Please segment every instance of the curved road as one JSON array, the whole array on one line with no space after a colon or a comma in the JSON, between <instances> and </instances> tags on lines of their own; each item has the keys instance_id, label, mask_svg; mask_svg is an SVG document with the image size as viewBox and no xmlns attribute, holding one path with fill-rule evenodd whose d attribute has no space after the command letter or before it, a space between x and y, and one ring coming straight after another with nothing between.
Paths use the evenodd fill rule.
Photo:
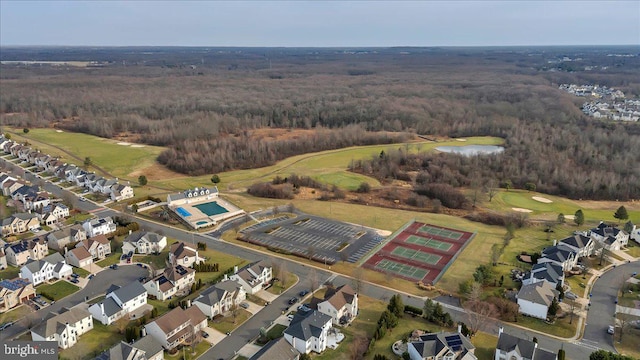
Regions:
<instances>
[{"instance_id":1,"label":"curved road","mask_svg":"<svg viewBox=\"0 0 640 360\"><path fill-rule=\"evenodd\" d=\"M622 278L624 272L631 273L640 269L640 262L637 261L631 264L622 265L602 275L593 286L592 308L589 312L584 340L580 341L566 341L494 320L487 320L480 330L497 335L499 325L513 335L532 339L535 335L541 348L556 352L559 348L564 348L569 359L587 359L592 351L600 349L615 351L612 345L612 338L606 334L606 329L612 322L615 305L613 301L619 282L613 280ZM229 359L241 348L258 335L259 329L270 325L286 306L286 300L293 296L303 289L309 289L309 276L311 267L288 259L280 259L286 263L289 271L299 276L300 282L235 330L232 335L224 339L206 353L205 358L220 358ZM186 241L205 241L210 248L253 261L272 256L255 250L224 242L211 236L196 234L192 237L193 233L139 218L135 218L144 230L161 232L167 236ZM367 282L360 291L364 295L385 301L398 291ZM76 207L100 216L119 216L119 212L99 206L91 202L76 202ZM314 269L320 284L331 277L335 284L351 283L352 279L322 269L320 265ZM456 306L441 302L444 308L451 314L454 321L466 321L464 310ZM405 304L422 307L426 299L403 294ZM44 189L62 198L68 192L46 181ZM26 173L27 179L30 173Z\"/></svg>"}]
</instances>

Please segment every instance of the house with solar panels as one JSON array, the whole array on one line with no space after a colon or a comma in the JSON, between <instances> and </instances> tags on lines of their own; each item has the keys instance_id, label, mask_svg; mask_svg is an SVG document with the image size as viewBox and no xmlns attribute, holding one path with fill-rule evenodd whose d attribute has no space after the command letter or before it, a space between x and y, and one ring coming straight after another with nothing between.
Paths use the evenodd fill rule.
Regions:
<instances>
[{"instance_id":1,"label":"house with solar panels","mask_svg":"<svg viewBox=\"0 0 640 360\"><path fill-rule=\"evenodd\" d=\"M30 260L40 260L48 255L48 245L44 237L36 238L29 240L25 240L9 244L5 248L5 253L7 257L7 264L18 267L23 265Z\"/></svg>"},{"instance_id":2,"label":"house with solar panels","mask_svg":"<svg viewBox=\"0 0 640 360\"><path fill-rule=\"evenodd\" d=\"M191 268L186 268L180 265L165 269L163 273L157 276L144 284L144 287L147 291L149 295L163 301L168 299L177 294L190 291L191 284L193 284L195 280L195 270Z\"/></svg>"},{"instance_id":3,"label":"house with solar panels","mask_svg":"<svg viewBox=\"0 0 640 360\"><path fill-rule=\"evenodd\" d=\"M451 332L429 333L419 336L418 340L412 341L408 344L408 351L411 360L443 359L452 360L478 360L474 353L476 347L471 344L470 340L459 332Z\"/></svg>"},{"instance_id":4,"label":"house with solar panels","mask_svg":"<svg viewBox=\"0 0 640 360\"><path fill-rule=\"evenodd\" d=\"M28 279L16 278L11 280L7 279L0 281L0 313L5 312L27 301L35 296L35 290L32 284Z\"/></svg>"}]
</instances>

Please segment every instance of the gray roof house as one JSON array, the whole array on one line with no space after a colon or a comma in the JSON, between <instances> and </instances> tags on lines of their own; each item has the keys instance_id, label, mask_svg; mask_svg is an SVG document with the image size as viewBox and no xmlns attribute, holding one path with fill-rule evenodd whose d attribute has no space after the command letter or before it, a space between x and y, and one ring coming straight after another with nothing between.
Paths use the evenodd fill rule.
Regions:
<instances>
[{"instance_id":1,"label":"gray roof house","mask_svg":"<svg viewBox=\"0 0 640 360\"><path fill-rule=\"evenodd\" d=\"M566 238L559 241L559 246L565 247L569 250L576 252L576 256L579 257L589 256L592 255L595 249L594 242L590 237L580 234L576 234Z\"/></svg>"},{"instance_id":2,"label":"gray roof house","mask_svg":"<svg viewBox=\"0 0 640 360\"><path fill-rule=\"evenodd\" d=\"M160 360L164 359L164 350L161 344L151 336L145 336L131 344L122 341L107 351L106 351L96 358L96 360Z\"/></svg>"},{"instance_id":3,"label":"gray roof house","mask_svg":"<svg viewBox=\"0 0 640 360\"><path fill-rule=\"evenodd\" d=\"M533 341L524 339L505 333L501 326L499 329L499 338L495 353L495 359L532 360L557 360L557 354L543 349L539 348L537 343Z\"/></svg>"},{"instance_id":4,"label":"gray roof house","mask_svg":"<svg viewBox=\"0 0 640 360\"><path fill-rule=\"evenodd\" d=\"M246 293L242 286L236 282L231 280L226 280L218 283L207 289L198 297L192 303L199 308L206 315L210 318L223 314L232 309L233 305L238 305L246 299Z\"/></svg>"},{"instance_id":5,"label":"gray roof house","mask_svg":"<svg viewBox=\"0 0 640 360\"><path fill-rule=\"evenodd\" d=\"M523 285L517 295L517 302L520 308L520 312L526 315L546 320L549 307L553 301L553 299L557 297L559 293L549 282L543 281L542 282L538 282L527 285Z\"/></svg>"},{"instance_id":6,"label":"gray roof house","mask_svg":"<svg viewBox=\"0 0 640 360\"><path fill-rule=\"evenodd\" d=\"M284 332L284 337L286 341L300 353L309 353L311 350L317 353L321 353L327 348L327 339L329 330L332 328L332 320L331 316L322 313L316 310L312 310L305 312L300 312L296 313L289 326Z\"/></svg>"},{"instance_id":7,"label":"gray roof house","mask_svg":"<svg viewBox=\"0 0 640 360\"><path fill-rule=\"evenodd\" d=\"M116 287L116 290L109 292L104 300L90 306L89 311L93 317L105 325L108 325L114 322L147 303L147 293L144 287L137 281L135 281L123 287Z\"/></svg>"},{"instance_id":8,"label":"gray roof house","mask_svg":"<svg viewBox=\"0 0 640 360\"><path fill-rule=\"evenodd\" d=\"M412 360L435 359L468 360L476 360L477 358L474 353L475 348L467 338L458 332L441 332L439 333L429 333L419 336L419 340L415 341L411 341L408 345L408 352Z\"/></svg>"},{"instance_id":9,"label":"gray roof house","mask_svg":"<svg viewBox=\"0 0 640 360\"><path fill-rule=\"evenodd\" d=\"M144 231L137 231L128 235L124 240L122 248L124 254L131 252L142 254L160 253L167 245L167 237L156 233Z\"/></svg>"},{"instance_id":10,"label":"gray roof house","mask_svg":"<svg viewBox=\"0 0 640 360\"><path fill-rule=\"evenodd\" d=\"M575 267L577 263L577 253L572 250L570 250L563 246L551 246L543 250L541 254L542 256L538 259L537 263L550 262L555 263L561 266L564 271L568 271Z\"/></svg>"},{"instance_id":11,"label":"gray roof house","mask_svg":"<svg viewBox=\"0 0 640 360\"><path fill-rule=\"evenodd\" d=\"M554 288L559 284L564 285L565 276L563 270L561 266L551 262L545 262L533 265L532 269L523 279L522 283L525 285L541 281L546 281L552 284Z\"/></svg>"},{"instance_id":12,"label":"gray roof house","mask_svg":"<svg viewBox=\"0 0 640 360\"><path fill-rule=\"evenodd\" d=\"M280 339L273 340L268 343L264 346L256 353L248 360L299 360L301 354L287 342L283 337L278 338Z\"/></svg>"}]
</instances>

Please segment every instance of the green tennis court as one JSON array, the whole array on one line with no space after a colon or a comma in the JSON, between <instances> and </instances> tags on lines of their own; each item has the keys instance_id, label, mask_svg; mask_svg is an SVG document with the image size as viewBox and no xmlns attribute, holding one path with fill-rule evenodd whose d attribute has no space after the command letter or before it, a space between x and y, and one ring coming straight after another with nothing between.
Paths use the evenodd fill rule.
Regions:
<instances>
[{"instance_id":1,"label":"green tennis court","mask_svg":"<svg viewBox=\"0 0 640 360\"><path fill-rule=\"evenodd\" d=\"M419 261L423 263L426 263L434 265L438 263L443 257L438 255L428 253L399 246L397 246L392 252L392 254L398 256L410 259Z\"/></svg>"},{"instance_id":2,"label":"green tennis court","mask_svg":"<svg viewBox=\"0 0 640 360\"><path fill-rule=\"evenodd\" d=\"M415 235L410 235L405 242L423 246L432 248L444 251L448 251L452 248L452 244L447 243L432 239L423 238Z\"/></svg>"},{"instance_id":3,"label":"green tennis court","mask_svg":"<svg viewBox=\"0 0 640 360\"><path fill-rule=\"evenodd\" d=\"M443 237L454 240L459 240L463 235L462 233L455 231L450 231L450 230L434 228L429 226L422 226L418 231L426 233Z\"/></svg>"},{"instance_id":4,"label":"green tennis court","mask_svg":"<svg viewBox=\"0 0 640 360\"><path fill-rule=\"evenodd\" d=\"M383 259L375 265L375 268L388 272L394 273L399 275L403 277L410 278L416 280L422 280L429 272L429 270L423 269L410 265L399 263L391 260Z\"/></svg>"}]
</instances>

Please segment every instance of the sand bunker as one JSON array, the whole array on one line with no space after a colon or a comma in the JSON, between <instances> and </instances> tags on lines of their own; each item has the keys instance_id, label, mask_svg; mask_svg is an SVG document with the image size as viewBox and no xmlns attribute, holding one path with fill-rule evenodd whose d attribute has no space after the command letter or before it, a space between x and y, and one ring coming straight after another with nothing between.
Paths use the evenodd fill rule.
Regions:
<instances>
[{"instance_id":1,"label":"sand bunker","mask_svg":"<svg viewBox=\"0 0 640 360\"><path fill-rule=\"evenodd\" d=\"M117 145L121 145L126 146L131 145L131 143L125 142L118 142Z\"/></svg>"},{"instance_id":2,"label":"sand bunker","mask_svg":"<svg viewBox=\"0 0 640 360\"><path fill-rule=\"evenodd\" d=\"M130 146L133 148L141 148L145 146L146 145L144 145L135 144Z\"/></svg>"},{"instance_id":3,"label":"sand bunker","mask_svg":"<svg viewBox=\"0 0 640 360\"><path fill-rule=\"evenodd\" d=\"M552 203L553 201L549 199L542 197L537 196L533 196L532 199L538 201L538 202L547 203Z\"/></svg>"},{"instance_id":4,"label":"sand bunker","mask_svg":"<svg viewBox=\"0 0 640 360\"><path fill-rule=\"evenodd\" d=\"M466 139L457 138L456 141L465 142L468 140Z\"/></svg>"},{"instance_id":5,"label":"sand bunker","mask_svg":"<svg viewBox=\"0 0 640 360\"><path fill-rule=\"evenodd\" d=\"M57 133L61 133L64 131L62 130L56 130Z\"/></svg>"},{"instance_id":6,"label":"sand bunker","mask_svg":"<svg viewBox=\"0 0 640 360\"><path fill-rule=\"evenodd\" d=\"M564 215L565 219L567 219L571 220L575 219L575 215Z\"/></svg>"},{"instance_id":7,"label":"sand bunker","mask_svg":"<svg viewBox=\"0 0 640 360\"><path fill-rule=\"evenodd\" d=\"M516 208L514 207L511 209L517 212L530 213L532 212L532 210L523 208Z\"/></svg>"}]
</instances>

